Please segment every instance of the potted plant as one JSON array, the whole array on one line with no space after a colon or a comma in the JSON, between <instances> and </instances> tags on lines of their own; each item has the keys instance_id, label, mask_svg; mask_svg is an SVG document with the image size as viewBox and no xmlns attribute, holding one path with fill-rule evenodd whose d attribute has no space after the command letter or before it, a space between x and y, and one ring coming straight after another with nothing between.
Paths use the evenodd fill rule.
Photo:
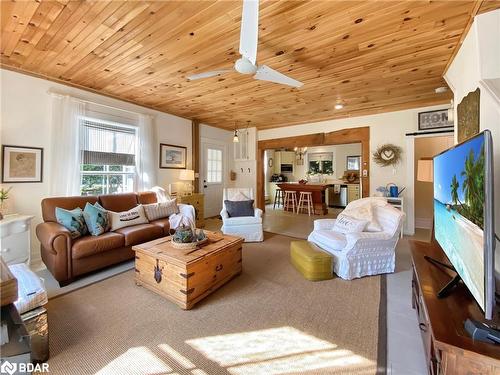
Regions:
<instances>
[{"instance_id":1,"label":"potted plant","mask_svg":"<svg viewBox=\"0 0 500 375\"><path fill-rule=\"evenodd\" d=\"M4 208L4 204L6 200L7 201L9 197L9 193L12 188L12 187L7 188L9 189L1 188L0 191L0 220L3 219L3 215L2 212Z\"/></svg>"}]
</instances>

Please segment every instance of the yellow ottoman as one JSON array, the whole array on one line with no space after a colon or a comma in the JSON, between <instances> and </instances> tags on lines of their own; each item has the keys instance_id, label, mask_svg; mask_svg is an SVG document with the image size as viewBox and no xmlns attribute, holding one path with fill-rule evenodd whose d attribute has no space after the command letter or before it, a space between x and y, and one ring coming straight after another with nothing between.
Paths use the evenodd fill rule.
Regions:
<instances>
[{"instance_id":1,"label":"yellow ottoman","mask_svg":"<svg viewBox=\"0 0 500 375\"><path fill-rule=\"evenodd\" d=\"M292 241L290 247L291 262L298 271L307 279L313 281L332 279L333 275L332 273L333 269L333 257L314 244L304 240L299 241Z\"/></svg>"}]
</instances>

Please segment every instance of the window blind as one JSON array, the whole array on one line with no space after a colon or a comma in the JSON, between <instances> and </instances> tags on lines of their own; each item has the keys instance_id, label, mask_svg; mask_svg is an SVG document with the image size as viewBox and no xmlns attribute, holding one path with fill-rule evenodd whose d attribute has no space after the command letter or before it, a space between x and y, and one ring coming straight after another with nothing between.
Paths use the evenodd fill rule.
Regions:
<instances>
[{"instance_id":1,"label":"window blind","mask_svg":"<svg viewBox=\"0 0 500 375\"><path fill-rule=\"evenodd\" d=\"M308 155L308 160L311 161L332 161L333 159L333 153L331 152L325 152L323 153L312 153Z\"/></svg>"},{"instance_id":2,"label":"window blind","mask_svg":"<svg viewBox=\"0 0 500 375\"><path fill-rule=\"evenodd\" d=\"M107 165L120 165L131 166L135 165L136 141L136 130L133 128L94 121L87 119L81 120L81 142L82 164Z\"/></svg>"}]
</instances>

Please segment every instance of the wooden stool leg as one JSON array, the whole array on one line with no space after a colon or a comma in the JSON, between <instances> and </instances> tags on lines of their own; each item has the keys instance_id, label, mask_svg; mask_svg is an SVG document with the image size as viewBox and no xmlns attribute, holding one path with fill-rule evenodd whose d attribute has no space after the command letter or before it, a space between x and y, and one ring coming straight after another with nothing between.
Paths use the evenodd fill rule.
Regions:
<instances>
[{"instance_id":1,"label":"wooden stool leg","mask_svg":"<svg viewBox=\"0 0 500 375\"><path fill-rule=\"evenodd\" d=\"M308 216L311 216L312 201L311 196L312 195L308 195L307 198L307 204L308 212Z\"/></svg>"},{"instance_id":2,"label":"wooden stool leg","mask_svg":"<svg viewBox=\"0 0 500 375\"><path fill-rule=\"evenodd\" d=\"M303 195L304 194L300 193L298 205L297 210L297 214L299 214L301 209L301 207L303 204Z\"/></svg>"}]
</instances>

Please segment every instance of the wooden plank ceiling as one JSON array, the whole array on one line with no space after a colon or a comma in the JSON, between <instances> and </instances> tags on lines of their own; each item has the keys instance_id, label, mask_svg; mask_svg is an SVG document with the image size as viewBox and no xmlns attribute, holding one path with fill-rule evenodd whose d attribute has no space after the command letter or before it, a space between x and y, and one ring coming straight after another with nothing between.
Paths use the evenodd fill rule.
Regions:
<instances>
[{"instance_id":1,"label":"wooden plank ceiling","mask_svg":"<svg viewBox=\"0 0 500 375\"><path fill-rule=\"evenodd\" d=\"M221 68L230 68L238 56L241 1L1 1L1 63L3 67L66 83L170 113L228 129L249 123L260 129L321 120L396 110L448 102L452 93L436 94L434 88L446 85L442 77L445 68L475 13L500 7L500 2L448 1L261 1L259 36L258 61L305 83L300 89L255 80L251 77L236 73L190 82L186 75ZM338 101L345 105L343 110L334 110L334 104Z\"/></svg>"}]
</instances>

